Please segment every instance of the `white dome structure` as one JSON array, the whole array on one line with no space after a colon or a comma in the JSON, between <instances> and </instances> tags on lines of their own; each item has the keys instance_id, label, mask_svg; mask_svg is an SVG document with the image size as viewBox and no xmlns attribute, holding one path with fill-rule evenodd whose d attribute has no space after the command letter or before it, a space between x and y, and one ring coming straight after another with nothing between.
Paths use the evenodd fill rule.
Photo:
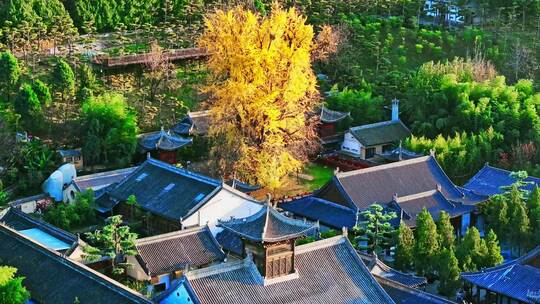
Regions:
<instances>
[{"instance_id":1,"label":"white dome structure","mask_svg":"<svg viewBox=\"0 0 540 304\"><path fill-rule=\"evenodd\" d=\"M57 170L52 173L48 179L44 182L42 187L44 192L45 193L52 197L56 201L62 201L63 197L63 193L64 177L62 172L58 170Z\"/></svg>"}]
</instances>

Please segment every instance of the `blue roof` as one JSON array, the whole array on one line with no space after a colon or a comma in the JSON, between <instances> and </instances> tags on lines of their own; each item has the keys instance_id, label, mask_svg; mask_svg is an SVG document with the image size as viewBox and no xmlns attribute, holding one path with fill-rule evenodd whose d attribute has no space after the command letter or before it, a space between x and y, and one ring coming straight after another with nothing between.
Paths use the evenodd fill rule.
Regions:
<instances>
[{"instance_id":1,"label":"blue roof","mask_svg":"<svg viewBox=\"0 0 540 304\"><path fill-rule=\"evenodd\" d=\"M513 261L477 272L465 272L461 274L461 278L465 281L500 294L507 296L525 303L535 303L530 297L531 293L540 293L540 269L536 263L540 255L540 246L525 255Z\"/></svg>"},{"instance_id":2,"label":"blue roof","mask_svg":"<svg viewBox=\"0 0 540 304\"><path fill-rule=\"evenodd\" d=\"M463 187L477 194L489 196L505 192L500 188L502 187L512 185L516 180L510 176L511 172L506 170L486 165L475 174ZM540 185L540 178L532 177L528 177L525 181L531 183L523 187L523 189L531 191L535 185Z\"/></svg>"},{"instance_id":3,"label":"blue roof","mask_svg":"<svg viewBox=\"0 0 540 304\"><path fill-rule=\"evenodd\" d=\"M71 248L71 245L57 238L38 228L30 228L32 229L20 230L19 232L24 235L50 249L55 250L65 250Z\"/></svg>"},{"instance_id":4,"label":"blue roof","mask_svg":"<svg viewBox=\"0 0 540 304\"><path fill-rule=\"evenodd\" d=\"M188 281L186 277L182 277L182 278L166 291L153 299L154 302L160 304L201 304L194 291Z\"/></svg>"},{"instance_id":5,"label":"blue roof","mask_svg":"<svg viewBox=\"0 0 540 304\"><path fill-rule=\"evenodd\" d=\"M351 228L355 226L356 220L356 210L310 195L292 201L280 204L279 207L287 211L294 213L295 215L307 218L311 220L317 220L323 225L339 229L343 227Z\"/></svg>"}]
</instances>

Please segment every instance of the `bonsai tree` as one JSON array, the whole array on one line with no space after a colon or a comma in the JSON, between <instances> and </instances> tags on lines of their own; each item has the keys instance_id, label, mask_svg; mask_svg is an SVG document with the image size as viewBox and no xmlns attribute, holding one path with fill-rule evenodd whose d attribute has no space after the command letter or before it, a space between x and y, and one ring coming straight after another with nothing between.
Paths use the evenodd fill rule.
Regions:
<instances>
[{"instance_id":1,"label":"bonsai tree","mask_svg":"<svg viewBox=\"0 0 540 304\"><path fill-rule=\"evenodd\" d=\"M133 256L137 254L135 245L135 241L137 238L137 234L130 232L130 227L122 225L122 217L118 215L107 218L107 225L101 230L96 230L95 232L86 234L89 240L94 246L89 245L84 247L85 259L89 261L96 261L105 257L110 257L112 261L112 273L115 275L120 275L126 272L124 271L132 265L126 262L126 256Z\"/></svg>"},{"instance_id":2,"label":"bonsai tree","mask_svg":"<svg viewBox=\"0 0 540 304\"><path fill-rule=\"evenodd\" d=\"M355 239L358 241L367 241L368 245L363 247L369 251L379 253L385 249L389 248L395 232L395 230L389 222L397 216L395 212L385 212L382 206L378 204L374 204L369 207L370 208L359 215L366 220L361 222L357 226L352 229L360 235Z\"/></svg>"}]
</instances>

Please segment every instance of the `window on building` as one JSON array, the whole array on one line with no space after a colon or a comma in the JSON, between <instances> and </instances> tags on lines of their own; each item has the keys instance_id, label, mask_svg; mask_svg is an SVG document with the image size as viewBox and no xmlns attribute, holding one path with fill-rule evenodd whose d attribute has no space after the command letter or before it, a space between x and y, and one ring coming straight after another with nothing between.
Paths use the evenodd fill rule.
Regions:
<instances>
[{"instance_id":1,"label":"window on building","mask_svg":"<svg viewBox=\"0 0 540 304\"><path fill-rule=\"evenodd\" d=\"M365 157L367 159L371 158L375 156L375 147L370 147L372 148L366 148Z\"/></svg>"},{"instance_id":2,"label":"window on building","mask_svg":"<svg viewBox=\"0 0 540 304\"><path fill-rule=\"evenodd\" d=\"M392 144L385 144L387 145L383 145L382 150L383 152L387 152L392 150L393 146Z\"/></svg>"},{"instance_id":3,"label":"window on building","mask_svg":"<svg viewBox=\"0 0 540 304\"><path fill-rule=\"evenodd\" d=\"M154 285L153 291L157 293L158 292L162 292L166 290L166 283L164 282L162 283L161 283Z\"/></svg>"}]
</instances>

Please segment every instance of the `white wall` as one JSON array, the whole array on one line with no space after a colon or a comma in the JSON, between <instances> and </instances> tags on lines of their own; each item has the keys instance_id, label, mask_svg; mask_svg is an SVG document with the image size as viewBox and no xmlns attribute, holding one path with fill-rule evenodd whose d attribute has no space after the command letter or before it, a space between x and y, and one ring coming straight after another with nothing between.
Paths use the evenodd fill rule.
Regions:
<instances>
[{"instance_id":1,"label":"white wall","mask_svg":"<svg viewBox=\"0 0 540 304\"><path fill-rule=\"evenodd\" d=\"M341 149L349 153L355 154L356 155L361 156L361 152L362 146L360 142L349 132L346 132L344 136L344 140L342 144Z\"/></svg>"},{"instance_id":2,"label":"white wall","mask_svg":"<svg viewBox=\"0 0 540 304\"><path fill-rule=\"evenodd\" d=\"M146 275L146 274L136 258L133 256L127 256L127 262L132 265L132 266L127 269L126 274L130 277L139 281L141 281L150 280L150 276Z\"/></svg>"},{"instance_id":3,"label":"white wall","mask_svg":"<svg viewBox=\"0 0 540 304\"><path fill-rule=\"evenodd\" d=\"M227 220L232 216L236 218L242 218L247 217L257 212L262 208L262 204L253 201L226 189L223 189L218 193L193 215L186 219L184 219L182 223L184 227L195 226L201 226L207 223L211 231L214 236L223 229L216 227L218 219Z\"/></svg>"}]
</instances>

